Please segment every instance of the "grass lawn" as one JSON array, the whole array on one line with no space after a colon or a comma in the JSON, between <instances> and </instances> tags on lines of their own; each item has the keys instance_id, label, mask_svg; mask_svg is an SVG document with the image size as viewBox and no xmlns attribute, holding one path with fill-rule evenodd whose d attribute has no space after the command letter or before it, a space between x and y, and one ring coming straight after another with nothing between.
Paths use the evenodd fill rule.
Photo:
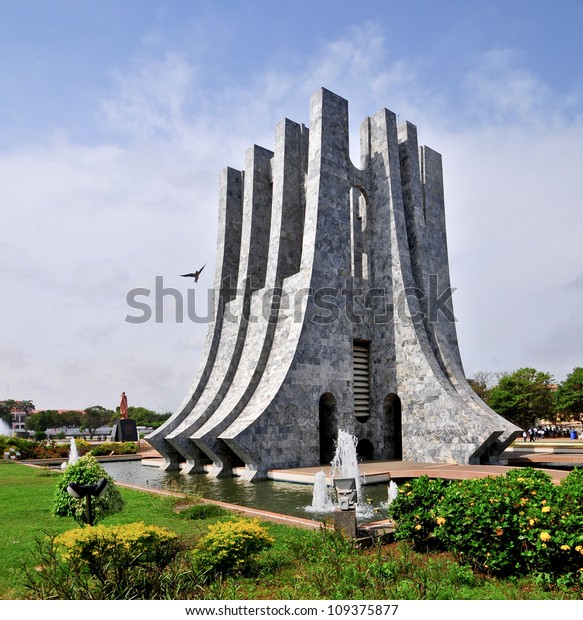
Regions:
<instances>
[{"instance_id":1,"label":"grass lawn","mask_svg":"<svg viewBox=\"0 0 583 620\"><path fill-rule=\"evenodd\" d=\"M405 543L389 544L365 550L356 549L352 543L337 536L274 524L265 524L275 541L274 546L262 554L257 572L252 575L227 577L213 583L197 594L197 598L212 599L271 599L276 600L347 599L389 599L581 599L582 591L542 587L531 579L499 580L476 574L467 567L461 566L448 554L425 555L414 552ZM56 480L60 472L37 469L14 463L0 463L0 599L20 599L25 597L19 565L23 562L34 563L35 540L45 532L58 533L78 527L74 519L53 517L51 513ZM123 511L102 521L104 525L122 524L142 521L147 524L166 526L192 542L205 533L208 525L221 517L194 521L182 518L175 510L177 500L134 490L119 488L126 503Z\"/></svg>"},{"instance_id":2,"label":"grass lawn","mask_svg":"<svg viewBox=\"0 0 583 620\"><path fill-rule=\"evenodd\" d=\"M20 577L19 563L31 556L35 546L35 538L43 536L44 532L59 533L78 527L74 519L55 517L51 515L56 479L60 472L29 467L13 463L0 463L0 526L2 534L0 538L0 599L21 598L22 593L19 587ZM171 498L120 488L120 492L126 503L123 512L104 519L102 523L111 525L142 521L148 524L164 525L185 536L198 535L205 527L195 522L179 519L173 509L176 501Z\"/></svg>"}]
</instances>

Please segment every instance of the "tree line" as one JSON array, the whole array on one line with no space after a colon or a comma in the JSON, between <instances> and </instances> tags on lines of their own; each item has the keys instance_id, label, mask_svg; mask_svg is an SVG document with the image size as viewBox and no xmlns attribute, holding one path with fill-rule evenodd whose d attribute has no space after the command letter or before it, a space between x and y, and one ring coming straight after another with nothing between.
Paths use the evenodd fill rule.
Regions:
<instances>
[{"instance_id":1,"label":"tree line","mask_svg":"<svg viewBox=\"0 0 583 620\"><path fill-rule=\"evenodd\" d=\"M0 420L2 420L10 426L12 423L12 411L24 411L26 414L35 409L34 403L32 401L28 400L17 401L12 399L7 399L0 402Z\"/></svg>"},{"instance_id":2,"label":"tree line","mask_svg":"<svg viewBox=\"0 0 583 620\"><path fill-rule=\"evenodd\" d=\"M81 411L72 410L68 411L44 410L32 413L26 417L25 424L26 429L38 433L43 433L50 429L65 428L65 429L78 428L82 431L89 433L91 439L98 428L111 425L120 417L119 406L115 411L96 404ZM157 413L141 406L135 407L129 406L128 411L128 417L135 420L137 426L156 428L171 416L171 412L163 413ZM7 401L0 402L0 418L11 424L13 411L25 411L29 412L34 410L34 404L30 401ZM28 409L23 408L22 403L27 403Z\"/></svg>"},{"instance_id":3,"label":"tree line","mask_svg":"<svg viewBox=\"0 0 583 620\"><path fill-rule=\"evenodd\" d=\"M583 367L576 367L561 383L555 383L552 374L531 368L521 368L512 372L478 371L468 381L476 393L493 409L499 414L523 429L532 428L542 419L553 424L579 422L583 422ZM91 439L98 428L113 424L119 417L119 406L115 411L96 405L81 411L65 411L60 413L54 410L38 411L26 417L26 429L41 433L53 428L78 428L89 433ZM128 416L135 420L137 425L156 428L171 416L170 412L160 414L141 406L128 408ZM0 418L11 424L12 420L12 411L16 410L29 412L34 410L34 404L30 400L22 401L7 400L0 402Z\"/></svg>"},{"instance_id":4,"label":"tree line","mask_svg":"<svg viewBox=\"0 0 583 620\"><path fill-rule=\"evenodd\" d=\"M525 430L534 427L541 419L554 424L579 422L583 421L583 368L577 367L561 382L556 384L552 375L532 368L521 368L513 372L498 372L478 371L469 382L476 393L497 413Z\"/></svg>"}]
</instances>

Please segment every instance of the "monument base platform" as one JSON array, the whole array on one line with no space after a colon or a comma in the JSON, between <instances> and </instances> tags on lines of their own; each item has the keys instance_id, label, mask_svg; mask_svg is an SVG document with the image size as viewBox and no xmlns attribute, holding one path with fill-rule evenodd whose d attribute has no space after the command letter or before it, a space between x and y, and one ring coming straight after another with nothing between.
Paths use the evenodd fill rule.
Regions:
<instances>
[{"instance_id":1,"label":"monument base platform","mask_svg":"<svg viewBox=\"0 0 583 620\"><path fill-rule=\"evenodd\" d=\"M112 441L126 442L127 441L138 441L139 437L135 420L131 419L119 419L114 423L110 439Z\"/></svg>"}]
</instances>

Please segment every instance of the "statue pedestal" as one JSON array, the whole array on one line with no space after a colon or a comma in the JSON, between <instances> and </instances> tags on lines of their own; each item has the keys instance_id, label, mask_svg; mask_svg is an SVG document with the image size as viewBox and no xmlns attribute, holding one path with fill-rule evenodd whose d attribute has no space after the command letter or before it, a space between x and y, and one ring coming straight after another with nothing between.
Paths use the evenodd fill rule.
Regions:
<instances>
[{"instance_id":1,"label":"statue pedestal","mask_svg":"<svg viewBox=\"0 0 583 620\"><path fill-rule=\"evenodd\" d=\"M128 441L138 441L139 437L135 420L131 419L119 419L114 424L110 438L111 441L125 442Z\"/></svg>"}]
</instances>

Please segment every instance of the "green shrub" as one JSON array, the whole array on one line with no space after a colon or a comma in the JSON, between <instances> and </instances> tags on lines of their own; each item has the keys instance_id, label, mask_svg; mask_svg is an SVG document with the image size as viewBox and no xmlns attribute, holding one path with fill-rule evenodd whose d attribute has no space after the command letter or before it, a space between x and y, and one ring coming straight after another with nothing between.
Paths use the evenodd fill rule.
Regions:
<instances>
[{"instance_id":1,"label":"green shrub","mask_svg":"<svg viewBox=\"0 0 583 620\"><path fill-rule=\"evenodd\" d=\"M560 486L555 486L548 474L529 468L511 470L503 476L457 481L442 487L443 495L439 496L438 488L426 479L420 478L402 486L398 497L388 509L396 521L396 538L412 540L417 547L432 543L438 548L456 553L462 561L480 570L503 576L529 574L544 575L548 582L569 581L583 584L583 475L576 471L569 475Z\"/></svg>"},{"instance_id":2,"label":"green shrub","mask_svg":"<svg viewBox=\"0 0 583 620\"><path fill-rule=\"evenodd\" d=\"M99 464L92 455L84 455L76 462L67 466L60 477L55 491L53 503L53 516L71 516L80 524L86 523L85 499L76 499L70 496L66 489L70 481L83 485L94 484L103 478L107 479L108 484L104 492L98 497L92 498L92 510L94 523L109 515L119 512L123 509L123 500L113 480Z\"/></svg>"},{"instance_id":3,"label":"green shrub","mask_svg":"<svg viewBox=\"0 0 583 620\"><path fill-rule=\"evenodd\" d=\"M50 448L51 452L52 452L56 455L61 458L68 458L70 451L70 446L67 444L58 444L54 443Z\"/></svg>"},{"instance_id":4,"label":"green shrub","mask_svg":"<svg viewBox=\"0 0 583 620\"><path fill-rule=\"evenodd\" d=\"M39 435L40 440L33 440L21 438L16 438L0 437L0 450L5 451L12 448L16 451L20 452L19 460L25 459L38 459L67 458L70 451L70 442L58 443L53 439L47 440L45 436ZM91 445L87 442L81 439L76 439L77 450L80 455L84 454L90 449Z\"/></svg>"},{"instance_id":5,"label":"green shrub","mask_svg":"<svg viewBox=\"0 0 583 620\"><path fill-rule=\"evenodd\" d=\"M25 587L37 598L78 599L136 599L171 598L175 596L177 587L184 583L181 574L166 569L175 559L181 549L178 535L164 527L148 526L141 522L109 527L101 526L71 530L41 542L35 558L38 563L36 571L25 571Z\"/></svg>"},{"instance_id":6,"label":"green shrub","mask_svg":"<svg viewBox=\"0 0 583 620\"><path fill-rule=\"evenodd\" d=\"M177 543L179 535L163 527L150 525L146 526L142 521L125 525L109 526L100 525L90 528L80 528L67 531L54 539L63 560L85 563L92 575L104 574L110 570L114 570L116 579L122 578L122 573L133 566L151 564L162 569L171 562L178 550Z\"/></svg>"},{"instance_id":7,"label":"green shrub","mask_svg":"<svg viewBox=\"0 0 583 620\"><path fill-rule=\"evenodd\" d=\"M121 454L137 454L138 450L138 447L136 443L132 442L123 442L121 445Z\"/></svg>"},{"instance_id":8,"label":"green shrub","mask_svg":"<svg viewBox=\"0 0 583 620\"><path fill-rule=\"evenodd\" d=\"M81 438L76 438L75 441L77 449L79 455L82 456L90 452L92 445L87 441Z\"/></svg>"},{"instance_id":9,"label":"green shrub","mask_svg":"<svg viewBox=\"0 0 583 620\"><path fill-rule=\"evenodd\" d=\"M389 505L388 512L390 517L396 521L395 538L399 540L412 540L417 548L426 548L432 545L436 524L435 520L439 511L439 505L443 499L450 483L442 479L432 479L425 475L400 485L396 499Z\"/></svg>"},{"instance_id":10,"label":"green shrub","mask_svg":"<svg viewBox=\"0 0 583 620\"><path fill-rule=\"evenodd\" d=\"M561 500L563 503L563 510L576 511L583 505L583 467L576 467L561 481L560 486Z\"/></svg>"},{"instance_id":11,"label":"green shrub","mask_svg":"<svg viewBox=\"0 0 583 620\"><path fill-rule=\"evenodd\" d=\"M530 493L531 487L523 482L527 478L520 478L514 481L503 476L461 481L451 486L443 501L436 519L437 526L435 536L443 548L454 550L466 562L480 569L494 573L515 574L522 572L524 561L522 555L524 548L524 530L527 523L530 506L529 502L539 501ZM541 487L536 481L537 493L542 493L541 489L552 490L551 485Z\"/></svg>"},{"instance_id":12,"label":"green shrub","mask_svg":"<svg viewBox=\"0 0 583 620\"><path fill-rule=\"evenodd\" d=\"M137 445L133 442L105 442L103 443L91 448L89 453L94 456L104 456L112 454L118 455L123 454L137 454Z\"/></svg>"},{"instance_id":13,"label":"green shrub","mask_svg":"<svg viewBox=\"0 0 583 620\"><path fill-rule=\"evenodd\" d=\"M274 541L256 519L235 519L214 524L209 526L207 535L203 537L194 553L195 562L197 567L208 571L209 576L232 573L244 573L254 568L258 554L263 550L271 546Z\"/></svg>"},{"instance_id":14,"label":"green shrub","mask_svg":"<svg viewBox=\"0 0 583 620\"><path fill-rule=\"evenodd\" d=\"M181 518L196 520L202 520L217 517L222 517L231 514L226 510L218 505L210 503L199 503L182 510L180 513Z\"/></svg>"},{"instance_id":15,"label":"green shrub","mask_svg":"<svg viewBox=\"0 0 583 620\"><path fill-rule=\"evenodd\" d=\"M59 455L51 454L50 444L48 444L43 441L36 441L22 438L8 437L0 437L0 448L3 451L10 451L13 453L21 453L17 457L18 460L49 458Z\"/></svg>"}]
</instances>

